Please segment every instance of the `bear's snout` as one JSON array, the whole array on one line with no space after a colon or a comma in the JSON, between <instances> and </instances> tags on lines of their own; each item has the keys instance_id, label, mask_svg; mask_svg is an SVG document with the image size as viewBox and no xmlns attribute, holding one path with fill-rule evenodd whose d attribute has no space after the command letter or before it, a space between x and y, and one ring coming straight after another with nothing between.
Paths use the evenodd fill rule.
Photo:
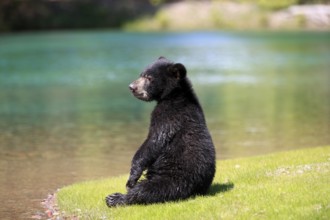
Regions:
<instances>
[{"instance_id":1,"label":"bear's snout","mask_svg":"<svg viewBox=\"0 0 330 220\"><path fill-rule=\"evenodd\" d=\"M145 82L143 78L140 78L138 79L130 84L129 83L129 88L134 96L139 99L146 101L149 99L148 96L147 92L143 89Z\"/></svg>"},{"instance_id":2,"label":"bear's snout","mask_svg":"<svg viewBox=\"0 0 330 220\"><path fill-rule=\"evenodd\" d=\"M133 92L135 92L137 88L135 84L134 83L130 83L132 84L129 84L129 89Z\"/></svg>"}]
</instances>

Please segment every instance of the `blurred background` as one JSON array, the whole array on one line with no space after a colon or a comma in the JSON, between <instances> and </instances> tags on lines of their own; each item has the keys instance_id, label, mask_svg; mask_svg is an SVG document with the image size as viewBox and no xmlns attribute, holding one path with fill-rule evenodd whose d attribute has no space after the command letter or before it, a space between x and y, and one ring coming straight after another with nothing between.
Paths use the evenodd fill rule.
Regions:
<instances>
[{"instance_id":1,"label":"blurred background","mask_svg":"<svg viewBox=\"0 0 330 220\"><path fill-rule=\"evenodd\" d=\"M320 29L329 30L330 25L329 18L329 0L212 0L206 0L202 1L192 0L123 0L119 1L115 0L2 0L0 3L0 32L7 32L33 30L84 29L109 28L135 30L168 30L173 29L177 30L212 29L261 29L276 29L280 28L301 29Z\"/></svg>"},{"instance_id":2,"label":"blurred background","mask_svg":"<svg viewBox=\"0 0 330 220\"><path fill-rule=\"evenodd\" d=\"M4 203L0 206L0 219L47 218L40 202L57 189L75 182L110 177L129 173L131 159L147 134L150 115L155 103L146 103L133 98L128 89L129 83L137 78L144 68L160 56L184 64L205 112L206 119L217 151L217 159L229 159L330 144L330 6L327 0L280 0L276 1L250 0L176 1L154 0L120 0L0 0L0 197Z\"/></svg>"}]
</instances>

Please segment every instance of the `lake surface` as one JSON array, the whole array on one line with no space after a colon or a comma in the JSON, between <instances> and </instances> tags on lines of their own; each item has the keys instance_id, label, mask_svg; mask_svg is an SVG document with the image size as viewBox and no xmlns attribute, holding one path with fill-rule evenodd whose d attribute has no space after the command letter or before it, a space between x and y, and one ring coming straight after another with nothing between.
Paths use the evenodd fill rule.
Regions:
<instances>
[{"instance_id":1,"label":"lake surface","mask_svg":"<svg viewBox=\"0 0 330 220\"><path fill-rule=\"evenodd\" d=\"M0 219L23 219L42 211L40 204L41 200L57 189L74 182L109 177L128 173L132 156L146 136L153 103L146 103L133 98L127 87L147 65L162 55L170 59L184 64L205 112L207 122L216 147L218 159L236 158L294 149L330 145L330 33L256 33L212 32L170 33L131 33L104 31L95 32L67 32L33 33L10 35L0 35L0 197L2 201L0 208Z\"/></svg>"}]
</instances>

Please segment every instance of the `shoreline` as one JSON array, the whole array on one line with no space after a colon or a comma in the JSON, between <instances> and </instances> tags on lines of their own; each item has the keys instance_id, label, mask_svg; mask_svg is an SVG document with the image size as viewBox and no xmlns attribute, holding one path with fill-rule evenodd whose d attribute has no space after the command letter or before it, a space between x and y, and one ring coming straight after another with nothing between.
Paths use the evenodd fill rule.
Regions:
<instances>
[{"instance_id":1,"label":"shoreline","mask_svg":"<svg viewBox=\"0 0 330 220\"><path fill-rule=\"evenodd\" d=\"M43 209L31 216L31 219L44 219L46 218L51 220L54 219L54 220L59 218L60 217L64 217L62 216L56 201L57 193L60 190L58 190L53 193L48 194L47 197L48 198L43 199L41 203L41 209Z\"/></svg>"}]
</instances>

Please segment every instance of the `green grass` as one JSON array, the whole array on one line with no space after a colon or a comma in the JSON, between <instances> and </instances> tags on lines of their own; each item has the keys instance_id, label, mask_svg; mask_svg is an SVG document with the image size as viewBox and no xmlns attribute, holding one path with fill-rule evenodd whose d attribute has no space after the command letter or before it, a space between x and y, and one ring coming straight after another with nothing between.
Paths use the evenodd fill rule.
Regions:
<instances>
[{"instance_id":1,"label":"green grass","mask_svg":"<svg viewBox=\"0 0 330 220\"><path fill-rule=\"evenodd\" d=\"M187 219L297 219L330 219L330 146L278 153L264 156L231 160L217 161L217 172L208 196L195 197L185 201L173 202L163 204L147 205L138 205L115 208L108 208L104 201L105 196L114 192L125 192L125 185L127 176L80 183L65 187L57 193L57 202L60 210L65 212L65 215L78 216L82 219Z\"/></svg>"}]
</instances>

